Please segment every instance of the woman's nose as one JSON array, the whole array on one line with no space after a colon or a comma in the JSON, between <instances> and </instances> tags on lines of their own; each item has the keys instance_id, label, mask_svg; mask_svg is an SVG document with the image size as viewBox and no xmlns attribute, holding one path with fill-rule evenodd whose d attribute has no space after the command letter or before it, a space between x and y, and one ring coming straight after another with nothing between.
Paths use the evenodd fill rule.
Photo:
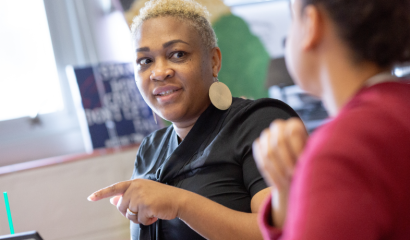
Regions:
<instances>
[{"instance_id":1,"label":"woman's nose","mask_svg":"<svg viewBox=\"0 0 410 240\"><path fill-rule=\"evenodd\" d=\"M175 73L174 70L165 65L160 63L155 66L154 70L151 71L150 80L155 81L163 81L174 76Z\"/></svg>"}]
</instances>

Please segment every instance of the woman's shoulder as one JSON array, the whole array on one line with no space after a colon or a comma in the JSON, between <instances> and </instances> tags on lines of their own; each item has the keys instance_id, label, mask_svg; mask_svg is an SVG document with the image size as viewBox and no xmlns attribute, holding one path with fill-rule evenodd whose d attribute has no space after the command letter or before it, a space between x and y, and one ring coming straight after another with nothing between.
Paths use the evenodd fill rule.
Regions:
<instances>
[{"instance_id":1,"label":"woman's shoulder","mask_svg":"<svg viewBox=\"0 0 410 240\"><path fill-rule=\"evenodd\" d=\"M242 139L241 141L246 138L252 141L257 138L264 129L268 128L271 123L277 119L281 119L285 120L294 117L298 117L297 113L285 103L276 99L264 98L256 100L250 100L246 99L234 98L232 105L223 122L223 131L229 132L229 135L238 134L237 139Z\"/></svg>"},{"instance_id":2,"label":"woman's shoulder","mask_svg":"<svg viewBox=\"0 0 410 240\"><path fill-rule=\"evenodd\" d=\"M399 127L406 128L410 128L410 123L408 119L410 115L410 103L409 99L410 91L410 84L399 82L386 82L363 89L346 104L332 122L334 122L331 126L340 132L344 132L343 128L348 127L355 127L360 129L360 131L368 131L378 133L382 133L381 129L395 129Z\"/></svg>"},{"instance_id":3,"label":"woman's shoulder","mask_svg":"<svg viewBox=\"0 0 410 240\"><path fill-rule=\"evenodd\" d=\"M392 150L390 154L391 156L402 149L406 149L410 138L410 121L408 121L410 114L410 101L407 99L410 94L410 85L401 83L390 82L388 83L383 83L364 89L351 99L341 110L338 115L316 130L310 138L312 148L319 152L323 152L323 149L328 149L327 153L332 151L341 152L345 154L354 153L351 157L356 160L358 151L377 153L378 156L383 156L383 152L388 149ZM349 149L350 151L344 152L339 149Z\"/></svg>"},{"instance_id":4,"label":"woman's shoulder","mask_svg":"<svg viewBox=\"0 0 410 240\"><path fill-rule=\"evenodd\" d=\"M280 116L284 115L288 115L290 117L299 117L297 113L287 104L279 100L271 98L263 98L255 100L238 98L234 97L231 108L231 112L234 113L244 114L250 116L255 114L257 115L272 116L274 117L279 114Z\"/></svg>"}]
</instances>

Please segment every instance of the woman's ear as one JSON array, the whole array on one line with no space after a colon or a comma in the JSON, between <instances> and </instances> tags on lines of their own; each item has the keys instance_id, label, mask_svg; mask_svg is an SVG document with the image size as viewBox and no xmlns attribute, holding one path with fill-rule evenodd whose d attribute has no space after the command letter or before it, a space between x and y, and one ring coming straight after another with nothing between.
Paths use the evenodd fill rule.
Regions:
<instances>
[{"instance_id":1,"label":"woman's ear","mask_svg":"<svg viewBox=\"0 0 410 240\"><path fill-rule=\"evenodd\" d=\"M304 28L302 35L302 46L303 50L310 50L314 48L321 42L324 29L324 25L322 19L321 13L317 7L313 5L309 5L304 8L302 15L303 26L303 30Z\"/></svg>"},{"instance_id":2,"label":"woman's ear","mask_svg":"<svg viewBox=\"0 0 410 240\"><path fill-rule=\"evenodd\" d=\"M212 72L214 77L218 76L218 74L221 68L222 60L222 56L221 51L219 47L215 47L211 50L212 66Z\"/></svg>"}]
</instances>

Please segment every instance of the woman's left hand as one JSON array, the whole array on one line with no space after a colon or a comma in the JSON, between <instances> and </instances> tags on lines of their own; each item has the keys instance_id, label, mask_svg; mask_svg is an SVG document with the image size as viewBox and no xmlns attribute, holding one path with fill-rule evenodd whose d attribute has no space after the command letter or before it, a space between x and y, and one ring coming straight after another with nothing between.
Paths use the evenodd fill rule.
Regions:
<instances>
[{"instance_id":1,"label":"woman's left hand","mask_svg":"<svg viewBox=\"0 0 410 240\"><path fill-rule=\"evenodd\" d=\"M136 179L117 183L102 189L92 194L87 199L94 202L109 197L113 197L110 202L114 205L116 205L119 211L127 218L137 224L149 225L155 222L159 219L170 220L178 217L179 212L184 194L186 191L181 189L160 183L151 180L141 179ZM127 209L137 214L135 215L130 214Z\"/></svg>"},{"instance_id":2,"label":"woman's left hand","mask_svg":"<svg viewBox=\"0 0 410 240\"><path fill-rule=\"evenodd\" d=\"M292 118L288 120L277 120L272 123L269 128L264 130L259 138L254 141L253 148L253 153L258 167L265 180L272 188L272 219L276 227L282 227L286 218L287 212L287 205L290 187L292 180L294 169L299 156L303 150L308 136L303 123L299 118Z\"/></svg>"},{"instance_id":3,"label":"woman's left hand","mask_svg":"<svg viewBox=\"0 0 410 240\"><path fill-rule=\"evenodd\" d=\"M275 120L268 128L263 131L258 139L256 139L253 145L253 154L259 169L264 178L269 185L278 189L278 191L282 191L287 192L290 186L291 181L296 163L305 146L308 135L303 123L299 118L291 118L287 120Z\"/></svg>"}]
</instances>

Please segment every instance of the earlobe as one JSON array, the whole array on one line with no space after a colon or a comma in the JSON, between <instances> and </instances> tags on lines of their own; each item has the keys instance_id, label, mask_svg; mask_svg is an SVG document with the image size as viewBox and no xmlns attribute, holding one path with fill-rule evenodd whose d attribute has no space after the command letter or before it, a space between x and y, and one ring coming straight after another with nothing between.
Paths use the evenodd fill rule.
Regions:
<instances>
[{"instance_id":1,"label":"earlobe","mask_svg":"<svg viewBox=\"0 0 410 240\"><path fill-rule=\"evenodd\" d=\"M302 46L304 50L310 50L316 47L319 43L321 39L322 35L322 31L323 25L321 21L320 13L317 7L312 5L309 5L304 9L303 16L304 33L303 34Z\"/></svg>"}]
</instances>

